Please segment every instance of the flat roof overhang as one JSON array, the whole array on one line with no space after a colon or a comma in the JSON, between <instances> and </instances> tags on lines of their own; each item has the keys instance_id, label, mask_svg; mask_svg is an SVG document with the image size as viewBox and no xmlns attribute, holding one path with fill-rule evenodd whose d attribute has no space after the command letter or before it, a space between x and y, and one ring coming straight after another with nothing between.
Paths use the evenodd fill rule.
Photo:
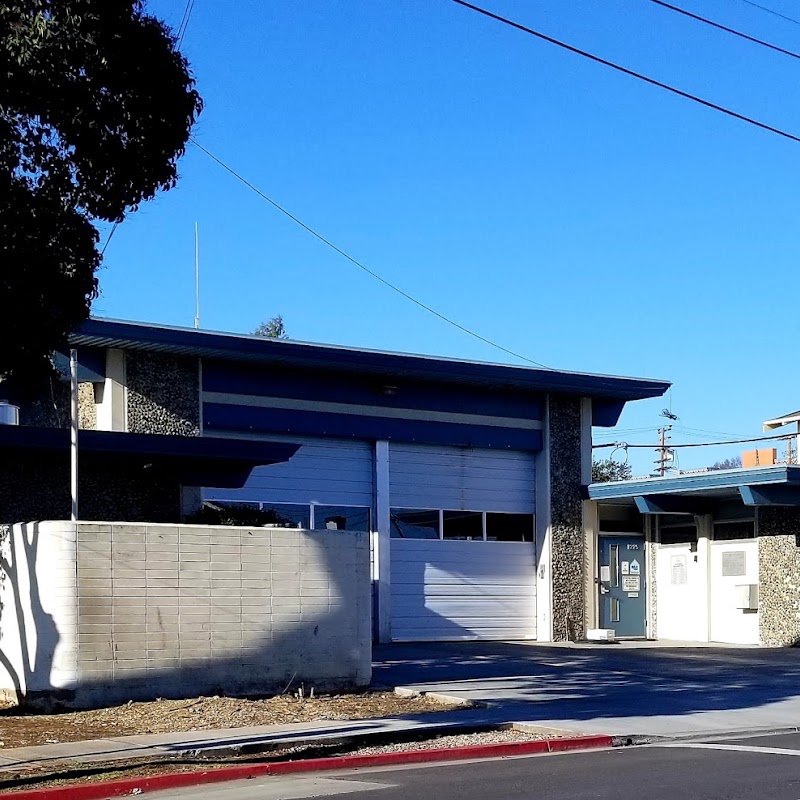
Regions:
<instances>
[{"instance_id":1,"label":"flat roof overhang","mask_svg":"<svg viewBox=\"0 0 800 800\"><path fill-rule=\"evenodd\" d=\"M143 323L93 318L83 323L70 335L69 342L74 347L133 349L224 360L246 361L285 367L337 373L373 374L386 378L399 378L539 393L546 392L570 394L620 402L616 418L624 402L663 396L671 385L668 381L573 372L409 354L273 339L262 337L147 324Z\"/></svg>"},{"instance_id":2,"label":"flat roof overhang","mask_svg":"<svg viewBox=\"0 0 800 800\"><path fill-rule=\"evenodd\" d=\"M747 506L800 506L800 466L788 465L713 471L684 475L635 479L626 481L589 484L585 496L601 504L618 505L635 505L640 512L646 514L703 514L716 502L727 500L738 500Z\"/></svg>"},{"instance_id":3,"label":"flat roof overhang","mask_svg":"<svg viewBox=\"0 0 800 800\"><path fill-rule=\"evenodd\" d=\"M299 450L300 444L218 438L81 430L78 437L79 464L100 467L118 465L155 471L185 486L203 486L217 488L241 488L255 467L288 461ZM6 456L38 454L42 456L68 459L70 450L70 431L66 429L0 425L0 453Z\"/></svg>"}]
</instances>

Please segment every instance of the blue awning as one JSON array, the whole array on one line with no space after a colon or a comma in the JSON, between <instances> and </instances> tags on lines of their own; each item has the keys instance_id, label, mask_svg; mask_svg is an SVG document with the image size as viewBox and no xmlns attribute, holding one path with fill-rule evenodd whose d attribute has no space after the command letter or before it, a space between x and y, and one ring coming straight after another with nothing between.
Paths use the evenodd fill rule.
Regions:
<instances>
[{"instance_id":1,"label":"blue awning","mask_svg":"<svg viewBox=\"0 0 800 800\"><path fill-rule=\"evenodd\" d=\"M126 465L159 472L183 485L222 488L241 488L255 467L288 461L299 449L300 444L210 437L195 437L86 430L80 430L78 439L79 457L82 464L101 465L122 460ZM0 426L0 453L5 457L28 453L37 453L44 457L68 460L70 450L70 431L65 429L18 426Z\"/></svg>"}]
</instances>

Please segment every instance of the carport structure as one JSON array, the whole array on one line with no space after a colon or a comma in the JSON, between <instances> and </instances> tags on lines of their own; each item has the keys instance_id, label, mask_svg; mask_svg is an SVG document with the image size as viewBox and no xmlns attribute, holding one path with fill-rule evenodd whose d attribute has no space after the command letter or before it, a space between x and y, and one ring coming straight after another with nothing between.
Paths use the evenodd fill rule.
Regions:
<instances>
[{"instance_id":1,"label":"carport structure","mask_svg":"<svg viewBox=\"0 0 800 800\"><path fill-rule=\"evenodd\" d=\"M588 486L587 521L588 551L597 554L587 585L587 603L598 627L617 629L626 634L665 639L742 644L784 645L795 644L800 637L800 550L797 543L800 532L800 466L776 465L595 484ZM637 589L632 578L629 544L641 542L641 580Z\"/></svg>"}]
</instances>

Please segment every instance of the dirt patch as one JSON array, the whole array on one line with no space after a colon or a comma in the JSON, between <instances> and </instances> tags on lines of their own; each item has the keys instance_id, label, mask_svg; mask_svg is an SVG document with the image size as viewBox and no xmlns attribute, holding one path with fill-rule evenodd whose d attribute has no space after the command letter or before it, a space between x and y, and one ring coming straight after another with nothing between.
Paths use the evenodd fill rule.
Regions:
<instances>
[{"instance_id":1,"label":"dirt patch","mask_svg":"<svg viewBox=\"0 0 800 800\"><path fill-rule=\"evenodd\" d=\"M17 706L0 709L0 749L130 735L192 731L327 720L351 720L436 712L452 708L425 697L402 697L390 692L369 693L310 697L284 696L261 699L244 699L221 697L133 702L120 706L94 710L41 714L21 711Z\"/></svg>"}]
</instances>

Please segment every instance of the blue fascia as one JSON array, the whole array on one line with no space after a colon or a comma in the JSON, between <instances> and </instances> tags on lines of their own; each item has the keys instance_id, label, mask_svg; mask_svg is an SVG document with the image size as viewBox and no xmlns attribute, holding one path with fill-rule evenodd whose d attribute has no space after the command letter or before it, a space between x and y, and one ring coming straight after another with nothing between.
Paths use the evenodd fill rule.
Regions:
<instances>
[{"instance_id":1,"label":"blue fascia","mask_svg":"<svg viewBox=\"0 0 800 800\"><path fill-rule=\"evenodd\" d=\"M307 343L113 320L89 319L70 336L70 345L78 347L118 347L218 359L258 362L300 369L322 370L333 373L368 374L445 384L482 386L497 390L576 395L624 402L662 396L671 384L665 381L591 374L369 350Z\"/></svg>"}]
</instances>

